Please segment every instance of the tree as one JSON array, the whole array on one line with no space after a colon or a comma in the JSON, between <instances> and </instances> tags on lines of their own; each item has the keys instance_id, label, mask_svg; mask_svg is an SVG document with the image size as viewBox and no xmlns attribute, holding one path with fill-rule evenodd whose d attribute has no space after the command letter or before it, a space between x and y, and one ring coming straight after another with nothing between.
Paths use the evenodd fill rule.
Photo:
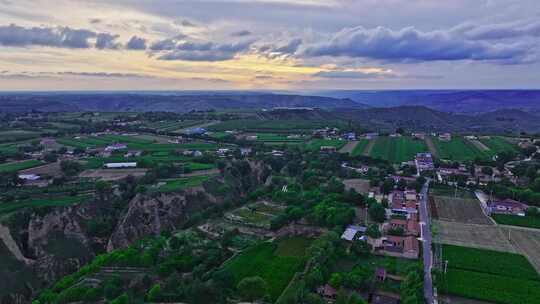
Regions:
<instances>
[{"instance_id":1,"label":"tree","mask_svg":"<svg viewBox=\"0 0 540 304\"><path fill-rule=\"evenodd\" d=\"M366 235L368 235L370 237L375 239L381 237L381 233L377 224L372 224L368 226L366 230Z\"/></svg>"},{"instance_id":2,"label":"tree","mask_svg":"<svg viewBox=\"0 0 540 304\"><path fill-rule=\"evenodd\" d=\"M73 176L77 175L81 170L82 172L82 166L79 162L74 161L65 160L60 162L61 171L62 171L64 175L69 176Z\"/></svg>"},{"instance_id":3,"label":"tree","mask_svg":"<svg viewBox=\"0 0 540 304\"><path fill-rule=\"evenodd\" d=\"M130 303L128 295L125 293L123 293L123 294L119 296L110 302L110 304L126 304Z\"/></svg>"},{"instance_id":4,"label":"tree","mask_svg":"<svg viewBox=\"0 0 540 304\"><path fill-rule=\"evenodd\" d=\"M56 162L58 158L58 157L56 153L46 153L43 158L44 160L45 161L49 163Z\"/></svg>"},{"instance_id":5,"label":"tree","mask_svg":"<svg viewBox=\"0 0 540 304\"><path fill-rule=\"evenodd\" d=\"M148 290L147 297L148 301L156 302L160 300L161 296L161 286L158 284L153 285L149 291Z\"/></svg>"},{"instance_id":6,"label":"tree","mask_svg":"<svg viewBox=\"0 0 540 304\"><path fill-rule=\"evenodd\" d=\"M238 285L237 288L243 300L252 301L263 298L267 294L267 290L268 290L266 281L258 276L253 277L247 277L241 280Z\"/></svg>"},{"instance_id":7,"label":"tree","mask_svg":"<svg viewBox=\"0 0 540 304\"><path fill-rule=\"evenodd\" d=\"M394 188L394 180L390 178L389 178L385 180L381 186L381 192L386 195L390 193Z\"/></svg>"},{"instance_id":8,"label":"tree","mask_svg":"<svg viewBox=\"0 0 540 304\"><path fill-rule=\"evenodd\" d=\"M386 211L384 207L380 204L378 203L374 203L369 206L368 212L371 218L375 221L381 223L385 221L386 219Z\"/></svg>"},{"instance_id":9,"label":"tree","mask_svg":"<svg viewBox=\"0 0 540 304\"><path fill-rule=\"evenodd\" d=\"M343 279L341 274L339 273L333 273L330 278L328 283L333 287L333 288L338 289L342 286Z\"/></svg>"}]
</instances>

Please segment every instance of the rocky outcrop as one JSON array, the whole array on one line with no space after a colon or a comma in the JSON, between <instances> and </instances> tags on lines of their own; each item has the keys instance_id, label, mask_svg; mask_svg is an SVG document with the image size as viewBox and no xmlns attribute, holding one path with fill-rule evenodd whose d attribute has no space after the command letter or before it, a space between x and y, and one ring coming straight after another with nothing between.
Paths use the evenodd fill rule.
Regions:
<instances>
[{"instance_id":1,"label":"rocky outcrop","mask_svg":"<svg viewBox=\"0 0 540 304\"><path fill-rule=\"evenodd\" d=\"M107 245L107 251L129 246L134 241L148 236L159 235L161 231L171 231L176 229L187 219L192 211L199 210L212 204L219 203L216 199L206 193L200 187L188 189L180 193L145 195L139 194L130 202L126 211L120 220Z\"/></svg>"}]
</instances>

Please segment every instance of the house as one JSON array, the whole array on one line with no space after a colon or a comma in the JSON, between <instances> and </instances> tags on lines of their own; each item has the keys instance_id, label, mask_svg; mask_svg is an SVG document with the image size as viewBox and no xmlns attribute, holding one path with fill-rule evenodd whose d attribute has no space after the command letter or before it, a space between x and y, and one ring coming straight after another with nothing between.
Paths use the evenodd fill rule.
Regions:
<instances>
[{"instance_id":1,"label":"house","mask_svg":"<svg viewBox=\"0 0 540 304\"><path fill-rule=\"evenodd\" d=\"M507 199L499 201L489 201L487 204L489 213L511 214L518 215L524 215L529 206L521 202L510 199Z\"/></svg>"},{"instance_id":2,"label":"house","mask_svg":"<svg viewBox=\"0 0 540 304\"><path fill-rule=\"evenodd\" d=\"M317 288L317 293L326 299L335 299L337 296L337 292L333 287L328 284L323 285L325 286L319 286L321 287Z\"/></svg>"},{"instance_id":3,"label":"house","mask_svg":"<svg viewBox=\"0 0 540 304\"><path fill-rule=\"evenodd\" d=\"M337 150L335 146L321 146L320 149L321 153L322 152L334 153L338 151Z\"/></svg>"},{"instance_id":4,"label":"house","mask_svg":"<svg viewBox=\"0 0 540 304\"><path fill-rule=\"evenodd\" d=\"M367 133L364 135L365 139L367 139L369 140L377 138L379 135L379 133Z\"/></svg>"},{"instance_id":5,"label":"house","mask_svg":"<svg viewBox=\"0 0 540 304\"><path fill-rule=\"evenodd\" d=\"M201 135L205 133L206 133L206 129L200 127L196 127L194 128L190 128L183 131L184 134L189 135Z\"/></svg>"},{"instance_id":6,"label":"house","mask_svg":"<svg viewBox=\"0 0 540 304\"><path fill-rule=\"evenodd\" d=\"M104 165L105 168L110 169L130 168L135 168L137 167L137 163L135 162L126 162L122 163L108 163Z\"/></svg>"},{"instance_id":7,"label":"house","mask_svg":"<svg viewBox=\"0 0 540 304\"><path fill-rule=\"evenodd\" d=\"M220 148L215 152L221 157L223 157L230 152L230 149L226 148Z\"/></svg>"},{"instance_id":8,"label":"house","mask_svg":"<svg viewBox=\"0 0 540 304\"><path fill-rule=\"evenodd\" d=\"M277 157L281 157L285 154L283 153L285 152L277 150L273 150L271 153L272 156Z\"/></svg>"},{"instance_id":9,"label":"house","mask_svg":"<svg viewBox=\"0 0 540 304\"><path fill-rule=\"evenodd\" d=\"M386 276L387 274L386 269L381 267L377 267L375 271L375 276L376 280L383 282L386 280Z\"/></svg>"},{"instance_id":10,"label":"house","mask_svg":"<svg viewBox=\"0 0 540 304\"><path fill-rule=\"evenodd\" d=\"M407 258L412 259L417 259L419 256L419 247L418 240L413 236L398 236L388 235L383 242L384 254L391 256Z\"/></svg>"},{"instance_id":11,"label":"house","mask_svg":"<svg viewBox=\"0 0 540 304\"><path fill-rule=\"evenodd\" d=\"M348 240L346 241L361 240L365 240L365 236L364 235L367 229L367 228L363 226L349 225L343 233L341 237L341 239Z\"/></svg>"},{"instance_id":12,"label":"house","mask_svg":"<svg viewBox=\"0 0 540 304\"><path fill-rule=\"evenodd\" d=\"M415 165L420 174L423 171L432 170L434 169L434 165L433 158L431 153L418 153L415 158Z\"/></svg>"},{"instance_id":13,"label":"house","mask_svg":"<svg viewBox=\"0 0 540 304\"><path fill-rule=\"evenodd\" d=\"M124 156L125 158L134 157L138 157L142 155L142 151L138 150L129 150Z\"/></svg>"},{"instance_id":14,"label":"house","mask_svg":"<svg viewBox=\"0 0 540 304\"><path fill-rule=\"evenodd\" d=\"M18 178L25 181L35 181L40 179L40 176L35 174L20 174L19 173Z\"/></svg>"},{"instance_id":15,"label":"house","mask_svg":"<svg viewBox=\"0 0 540 304\"><path fill-rule=\"evenodd\" d=\"M240 148L240 154L243 156L247 156L251 154L252 150L252 148L248 147L246 148Z\"/></svg>"},{"instance_id":16,"label":"house","mask_svg":"<svg viewBox=\"0 0 540 304\"><path fill-rule=\"evenodd\" d=\"M256 135L249 135L245 137L245 140L252 141L256 141L258 138L258 136Z\"/></svg>"},{"instance_id":17,"label":"house","mask_svg":"<svg viewBox=\"0 0 540 304\"><path fill-rule=\"evenodd\" d=\"M421 133L412 133L412 137L413 137L420 140L425 140L426 134L427 133L423 133L423 132Z\"/></svg>"},{"instance_id":18,"label":"house","mask_svg":"<svg viewBox=\"0 0 540 304\"><path fill-rule=\"evenodd\" d=\"M347 133L343 134L342 138L345 140L352 141L356 140L356 133L352 132Z\"/></svg>"},{"instance_id":19,"label":"house","mask_svg":"<svg viewBox=\"0 0 540 304\"><path fill-rule=\"evenodd\" d=\"M442 133L441 135L440 133L438 137L440 141L451 141L452 137L450 133Z\"/></svg>"},{"instance_id":20,"label":"house","mask_svg":"<svg viewBox=\"0 0 540 304\"><path fill-rule=\"evenodd\" d=\"M110 152L120 150L127 149L127 145L125 144L119 143L115 143L115 144L107 146L104 150Z\"/></svg>"}]
</instances>

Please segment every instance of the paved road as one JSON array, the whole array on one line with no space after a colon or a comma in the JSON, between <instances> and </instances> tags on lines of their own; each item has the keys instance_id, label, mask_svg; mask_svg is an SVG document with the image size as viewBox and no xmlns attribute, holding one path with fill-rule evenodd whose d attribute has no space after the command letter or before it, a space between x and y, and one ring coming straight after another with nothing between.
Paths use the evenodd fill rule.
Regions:
<instances>
[{"instance_id":1,"label":"paved road","mask_svg":"<svg viewBox=\"0 0 540 304\"><path fill-rule=\"evenodd\" d=\"M424 186L421 191L420 210L420 216L422 237L423 253L424 275L424 293L425 299L427 304L434 304L433 291L433 285L431 273L432 266L433 260L431 248L432 238L430 227L430 221L427 207L428 201L428 190L429 180Z\"/></svg>"}]
</instances>

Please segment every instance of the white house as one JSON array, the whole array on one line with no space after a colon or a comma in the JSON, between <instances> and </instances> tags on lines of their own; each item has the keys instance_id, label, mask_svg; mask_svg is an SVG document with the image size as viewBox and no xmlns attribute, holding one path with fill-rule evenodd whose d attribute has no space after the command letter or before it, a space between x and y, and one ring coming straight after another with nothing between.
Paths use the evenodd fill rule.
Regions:
<instances>
[{"instance_id":1,"label":"white house","mask_svg":"<svg viewBox=\"0 0 540 304\"><path fill-rule=\"evenodd\" d=\"M108 163L104 165L106 169L107 168L109 169L128 168L136 168L137 166L137 162L126 162L122 163Z\"/></svg>"}]
</instances>

